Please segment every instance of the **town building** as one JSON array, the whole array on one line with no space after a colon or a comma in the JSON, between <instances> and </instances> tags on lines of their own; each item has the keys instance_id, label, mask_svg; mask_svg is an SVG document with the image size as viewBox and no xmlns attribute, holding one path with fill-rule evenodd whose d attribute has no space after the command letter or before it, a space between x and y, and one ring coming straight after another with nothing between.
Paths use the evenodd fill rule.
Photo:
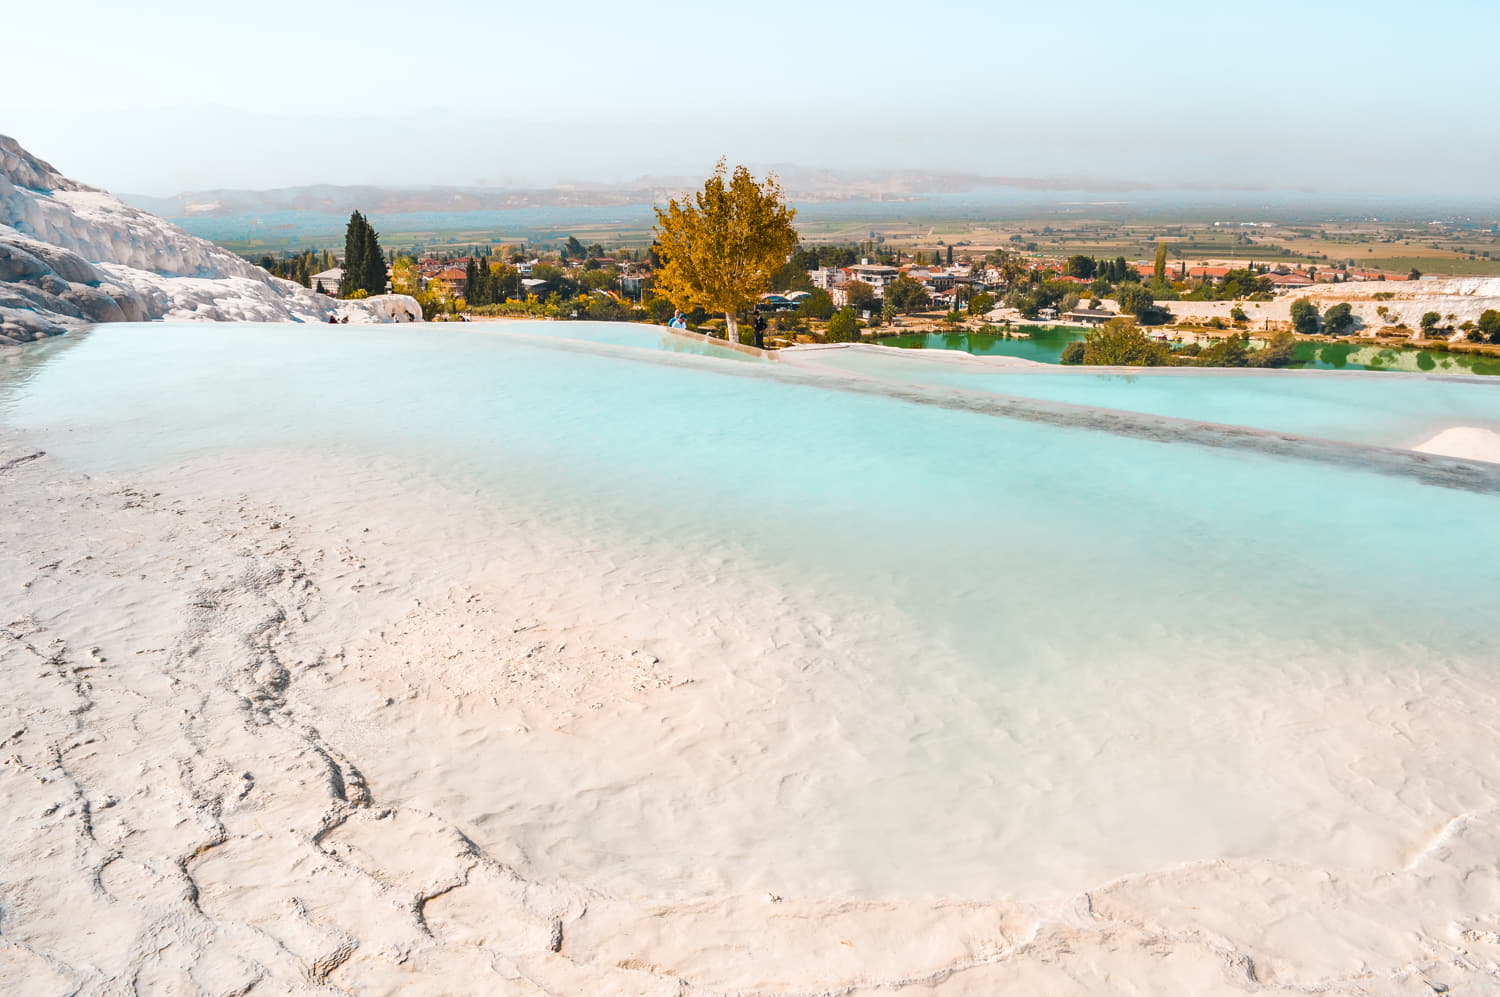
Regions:
<instances>
[{"instance_id":1,"label":"town building","mask_svg":"<svg viewBox=\"0 0 1500 997\"><path fill-rule=\"evenodd\" d=\"M1105 309L1098 309L1082 307L1066 312L1063 317L1069 321L1093 325L1100 325L1114 318L1118 317L1118 313Z\"/></svg>"},{"instance_id":2,"label":"town building","mask_svg":"<svg viewBox=\"0 0 1500 997\"><path fill-rule=\"evenodd\" d=\"M312 275L309 279L309 286L315 290L319 290L330 295L337 296L343 273L342 268L337 267Z\"/></svg>"}]
</instances>

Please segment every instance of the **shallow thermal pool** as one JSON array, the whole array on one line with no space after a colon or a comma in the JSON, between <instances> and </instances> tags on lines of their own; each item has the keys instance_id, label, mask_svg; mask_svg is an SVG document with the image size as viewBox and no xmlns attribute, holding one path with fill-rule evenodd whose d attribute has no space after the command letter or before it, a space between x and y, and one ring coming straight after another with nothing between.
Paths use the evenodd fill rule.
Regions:
<instances>
[{"instance_id":1,"label":"shallow thermal pool","mask_svg":"<svg viewBox=\"0 0 1500 997\"><path fill-rule=\"evenodd\" d=\"M1248 427L1342 441L1411 449L1452 426L1472 426L1500 432L1500 380L1418 375L1271 371L1173 370L1100 371L1084 368L1010 370L911 354L855 348L848 350L818 350L801 361L885 380L953 388Z\"/></svg>"},{"instance_id":2,"label":"shallow thermal pool","mask_svg":"<svg viewBox=\"0 0 1500 997\"><path fill-rule=\"evenodd\" d=\"M108 326L27 349L0 369L0 420L33 436L57 459L97 473L154 475L209 488L207 465L236 471L228 487L294 504L329 496L363 506L419 504L436 482L473 503L426 509L409 527L424 556L512 564L504 537L535 525L612 564L610 583L639 619L713 654L723 714L676 718L651 747L625 758L604 743L556 748L505 732L469 745L464 788L433 797L474 837L513 836L534 869L644 896L749 889L869 896L1051 896L1175 862L1257 855L1320 865L1396 866L1457 812L1494 805L1500 746L1489 729L1500 695L1500 632L1492 612L1500 575L1500 496L1260 452L1065 428L774 377L780 366L553 340L499 322L471 327ZM1174 415L1220 420L1265 408L1240 379L1179 377L1141 382L984 375L994 387L1117 406L1137 396ZM1499 393L1382 379L1346 396L1327 378L1255 386L1287 404L1301 426L1415 406L1494 417ZM304 460L320 467L379 463L386 489L342 497L336 477L299 496L288 471ZM565 558L528 571L571 571Z\"/></svg>"}]
</instances>

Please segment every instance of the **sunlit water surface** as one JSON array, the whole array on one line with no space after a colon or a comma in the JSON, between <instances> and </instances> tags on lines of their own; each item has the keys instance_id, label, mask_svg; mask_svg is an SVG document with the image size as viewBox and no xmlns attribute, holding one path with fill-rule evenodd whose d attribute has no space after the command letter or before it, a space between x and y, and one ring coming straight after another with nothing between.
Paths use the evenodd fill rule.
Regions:
<instances>
[{"instance_id":1,"label":"sunlit water surface","mask_svg":"<svg viewBox=\"0 0 1500 997\"><path fill-rule=\"evenodd\" d=\"M575 842L551 858L560 873L669 892L705 881L737 889L796 885L868 895L1031 895L1082 888L1111 876L1197 859L1262 854L1318 863L1393 862L1455 810L1486 803L1500 756L1492 737L1412 752L1401 731L1413 699L1459 689L1477 712L1444 719L1458 733L1480 728L1500 675L1500 631L1492 608L1500 577L1500 499L1390 477L1243 452L1134 440L772 380L745 363L708 355L658 364L659 331L628 331L638 357L546 340L529 322L465 327L108 326L32 348L0 371L0 418L39 437L55 457L91 471L128 473L210 459L268 473L258 454L281 452L400 464L410 489L427 480L461 485L495 513L468 538L481 553L496 522L563 529L607 551L706 563L827 618L828 660L809 657L806 701L784 704L788 730L811 724L832 734L734 760L746 788L706 793L697 808L595 823L578 787L538 781L554 822L576 812ZM1496 416L1495 398L1394 381L1349 387L1313 379L1258 383L1210 377L1145 380L956 374L950 384L1223 421L1284 407L1287 427L1348 431L1371 411L1413 409L1393 422L1414 433L1449 402L1466 419ZM619 346L618 327L555 330Z\"/></svg>"}]
</instances>

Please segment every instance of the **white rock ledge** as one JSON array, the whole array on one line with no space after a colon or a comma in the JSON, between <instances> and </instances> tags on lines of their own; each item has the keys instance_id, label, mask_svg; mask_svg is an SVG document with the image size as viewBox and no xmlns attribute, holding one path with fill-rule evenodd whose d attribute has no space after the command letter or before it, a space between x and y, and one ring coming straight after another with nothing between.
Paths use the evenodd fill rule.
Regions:
<instances>
[{"instance_id":1,"label":"white rock ledge","mask_svg":"<svg viewBox=\"0 0 1500 997\"><path fill-rule=\"evenodd\" d=\"M164 220L131 207L107 193L70 180L5 136L0 135L0 345L15 345L100 322L171 320L294 322L327 322L330 317L355 323L418 321L422 316L418 302L406 295L383 295L360 301L338 301L271 274L210 242L190 235Z\"/></svg>"}]
</instances>

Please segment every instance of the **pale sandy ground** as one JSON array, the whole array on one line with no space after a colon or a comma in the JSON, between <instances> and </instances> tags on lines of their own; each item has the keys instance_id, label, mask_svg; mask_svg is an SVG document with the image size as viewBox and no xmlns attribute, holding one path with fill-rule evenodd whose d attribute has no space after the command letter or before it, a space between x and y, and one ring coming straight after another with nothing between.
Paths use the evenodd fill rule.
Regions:
<instances>
[{"instance_id":1,"label":"pale sandy ground","mask_svg":"<svg viewBox=\"0 0 1500 997\"><path fill-rule=\"evenodd\" d=\"M1500 986L1500 809L1468 810L1441 824L1392 868L1313 868L1266 859L1209 862L1142 873L1046 903L948 901L860 902L781 891L655 900L539 873L503 815L487 824L465 810L468 787L523 775L476 765L466 752L502 735L515 745L556 738L560 767L570 751L603 751L626 763L666 730L692 731L722 752L756 749L723 721L794 682L786 634L712 633L712 617L652 620L596 579L591 561L515 556L480 578L454 579L449 564L422 564L400 548L401 523L328 515L315 498L349 484L353 472L336 468L294 508L248 499L228 480L216 495L83 475L9 430L0 430L0 594L0 666L8 684L0 709L0 994L121 994L682 995L1303 994L1495 993ZM1466 690L1433 690L1390 708L1395 738L1484 737L1444 719ZM747 646L758 673L714 651Z\"/></svg>"}]
</instances>

